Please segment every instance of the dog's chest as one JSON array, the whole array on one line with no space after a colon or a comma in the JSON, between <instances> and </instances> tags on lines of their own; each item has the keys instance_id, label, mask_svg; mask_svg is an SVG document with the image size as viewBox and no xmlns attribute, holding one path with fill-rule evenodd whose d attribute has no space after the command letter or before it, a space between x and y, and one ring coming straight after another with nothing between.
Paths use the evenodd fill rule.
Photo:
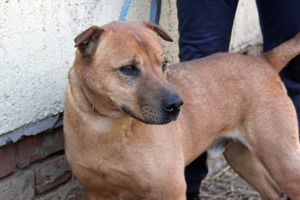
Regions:
<instances>
[{"instance_id":1,"label":"dog's chest","mask_svg":"<svg viewBox=\"0 0 300 200\"><path fill-rule=\"evenodd\" d=\"M96 169L95 168L95 173L91 174L87 181L93 180L97 180L97 188L100 190L110 191L109 192L112 196L125 198L128 199L139 199L147 194L151 191L151 186L148 181L143 181L148 179L145 179L145 174L141 174L139 169L134 170L134 169L128 167L124 162L120 164L108 161L107 161L98 165Z\"/></svg>"}]
</instances>

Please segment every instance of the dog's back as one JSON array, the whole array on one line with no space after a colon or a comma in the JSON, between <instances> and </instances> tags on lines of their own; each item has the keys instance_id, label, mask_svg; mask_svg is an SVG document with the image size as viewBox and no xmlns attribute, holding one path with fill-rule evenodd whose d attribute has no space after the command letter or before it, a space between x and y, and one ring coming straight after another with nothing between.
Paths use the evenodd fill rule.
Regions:
<instances>
[{"instance_id":1,"label":"dog's back","mask_svg":"<svg viewBox=\"0 0 300 200\"><path fill-rule=\"evenodd\" d=\"M239 107L238 112L244 112L249 109L250 103L254 104L259 102L267 104L268 102L273 101L280 95L287 97L285 87L278 74L281 69L294 57L300 53L300 33L295 37L275 48L265 53L261 56L248 56L240 54L230 53L217 53L203 58L176 64L169 66L167 78L180 94L186 104L193 104L185 107L193 107L195 110L200 109L198 114L208 115L215 115L211 113L216 111L216 116L212 116L212 119L220 118L224 117L221 112L227 112L225 108L230 108L236 105L243 105L247 107ZM217 105L213 102L219 102ZM233 115L230 119L234 119Z\"/></svg>"}]
</instances>

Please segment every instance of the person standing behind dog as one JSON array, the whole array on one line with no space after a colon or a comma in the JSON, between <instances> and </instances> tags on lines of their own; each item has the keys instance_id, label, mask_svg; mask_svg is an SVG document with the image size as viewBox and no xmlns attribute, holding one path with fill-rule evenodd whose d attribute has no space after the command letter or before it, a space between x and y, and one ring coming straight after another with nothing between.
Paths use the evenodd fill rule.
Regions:
<instances>
[{"instance_id":1,"label":"person standing behind dog","mask_svg":"<svg viewBox=\"0 0 300 200\"><path fill-rule=\"evenodd\" d=\"M179 25L179 57L181 62L203 57L218 52L228 52L232 26L238 2L238 0L177 0L177 4ZM256 0L258 10L261 29L263 37L264 51L268 51L296 35L300 30L300 0ZM189 165L185 168L185 173L187 185L187 200L198 200L199 190L202 180L206 177L208 171L206 161L207 157L205 152ZM279 73L295 106L297 112L299 125L300 113L300 55L298 55Z\"/></svg>"}]
</instances>

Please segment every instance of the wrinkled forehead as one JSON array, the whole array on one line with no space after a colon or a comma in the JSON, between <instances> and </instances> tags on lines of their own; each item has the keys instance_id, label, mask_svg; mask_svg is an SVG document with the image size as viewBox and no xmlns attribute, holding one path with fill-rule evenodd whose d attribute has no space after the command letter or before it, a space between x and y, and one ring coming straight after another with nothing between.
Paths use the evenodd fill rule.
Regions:
<instances>
[{"instance_id":1,"label":"wrinkled forehead","mask_svg":"<svg viewBox=\"0 0 300 200\"><path fill-rule=\"evenodd\" d=\"M111 31L116 38L123 38L123 39L128 41L129 40L134 41L134 39L135 39L142 44L149 45L153 44L154 45L160 44L160 41L156 32L151 29L141 22L115 22L108 24L105 28L105 30Z\"/></svg>"},{"instance_id":2,"label":"wrinkled forehead","mask_svg":"<svg viewBox=\"0 0 300 200\"><path fill-rule=\"evenodd\" d=\"M140 23L113 22L103 27L105 29L106 35L104 40L100 42L100 46L105 49L109 48L110 57L116 55L120 58L125 57L138 57L147 53L147 57L152 57L149 59L153 59L154 57L158 57L163 59L165 52L156 33L149 28Z\"/></svg>"}]
</instances>

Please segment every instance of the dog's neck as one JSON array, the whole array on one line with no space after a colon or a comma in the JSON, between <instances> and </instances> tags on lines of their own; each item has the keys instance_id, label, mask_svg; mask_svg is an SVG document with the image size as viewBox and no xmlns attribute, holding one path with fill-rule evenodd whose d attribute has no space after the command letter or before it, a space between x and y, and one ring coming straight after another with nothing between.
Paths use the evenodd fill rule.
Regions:
<instances>
[{"instance_id":1,"label":"dog's neck","mask_svg":"<svg viewBox=\"0 0 300 200\"><path fill-rule=\"evenodd\" d=\"M105 116L106 115L102 114L96 110L94 105L90 102L89 98L88 98L79 82L78 78L75 73L75 70L73 69L71 70L70 71L69 76L70 82L72 82L73 83L71 89L72 94L76 102L81 102L77 104L80 108L82 110L88 113L105 117Z\"/></svg>"},{"instance_id":2,"label":"dog's neck","mask_svg":"<svg viewBox=\"0 0 300 200\"><path fill-rule=\"evenodd\" d=\"M105 117L108 117L100 113L96 110L94 105L90 102L88 98L80 85L80 83L78 83L78 88L79 86L80 91L88 104L90 104L91 110L92 112L98 115Z\"/></svg>"},{"instance_id":3,"label":"dog's neck","mask_svg":"<svg viewBox=\"0 0 300 200\"><path fill-rule=\"evenodd\" d=\"M100 104L94 104L92 100L91 102L90 96L92 95L93 97L93 94L88 95L88 88L84 87L84 85L81 85L79 79L76 74L74 69L71 69L69 75L70 82L72 82L71 88L72 94L74 98L78 105L77 106L83 111L89 114L90 114L102 117L111 118L117 118L121 116L120 113L122 113L118 110L114 110L109 107L111 106L105 106L107 107L100 105L104 102L108 102L108 100L106 99L101 99L98 101L102 103Z\"/></svg>"}]
</instances>

